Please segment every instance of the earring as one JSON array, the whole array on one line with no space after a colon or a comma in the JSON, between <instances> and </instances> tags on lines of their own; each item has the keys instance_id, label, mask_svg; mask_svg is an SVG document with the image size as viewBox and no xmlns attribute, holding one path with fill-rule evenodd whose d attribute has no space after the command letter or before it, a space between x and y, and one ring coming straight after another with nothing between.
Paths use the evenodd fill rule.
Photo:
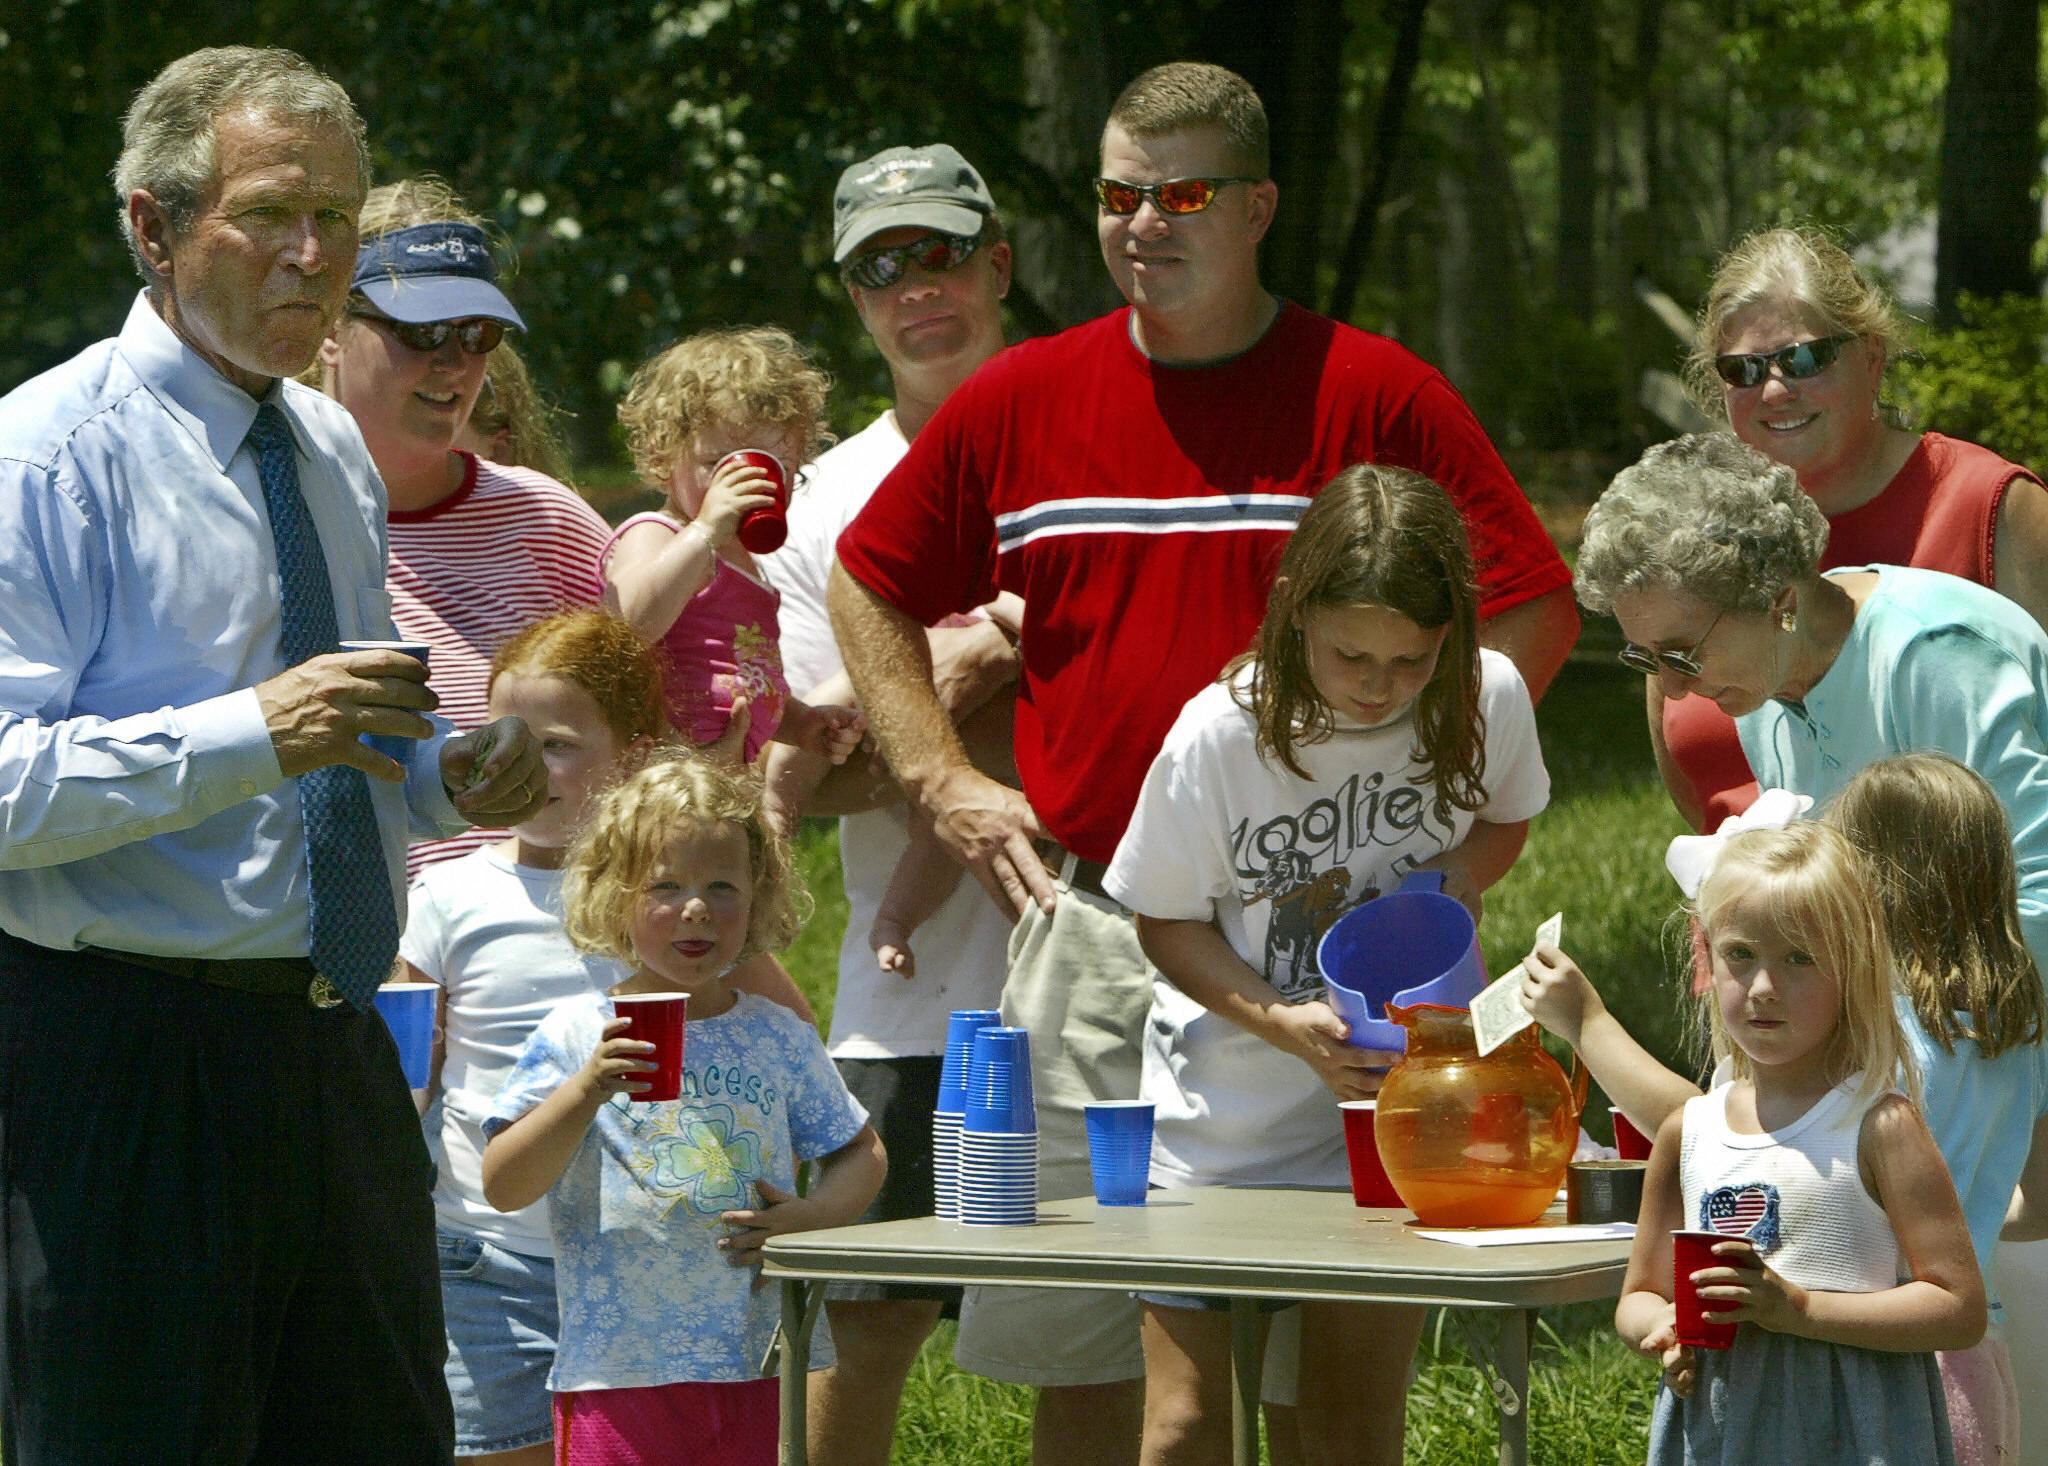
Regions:
<instances>
[{"instance_id":1,"label":"earring","mask_svg":"<svg viewBox=\"0 0 2048 1466\"><path fill-rule=\"evenodd\" d=\"M1780 613L1779 622L1782 631L1789 633L1796 629L1797 620L1795 612L1789 609Z\"/></svg>"}]
</instances>

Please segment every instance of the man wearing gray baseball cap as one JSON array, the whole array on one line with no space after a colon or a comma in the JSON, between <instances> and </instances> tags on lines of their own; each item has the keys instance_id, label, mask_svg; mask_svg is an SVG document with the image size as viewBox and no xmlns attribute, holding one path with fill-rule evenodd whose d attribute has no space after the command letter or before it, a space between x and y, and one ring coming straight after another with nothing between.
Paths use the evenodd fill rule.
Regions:
<instances>
[{"instance_id":1,"label":"man wearing gray baseball cap","mask_svg":"<svg viewBox=\"0 0 2048 1466\"><path fill-rule=\"evenodd\" d=\"M942 145L891 148L845 168L834 195L834 256L850 299L891 373L893 407L819 459L789 511L790 540L761 566L782 597L780 616L783 662L792 688L852 694L824 604L838 537L945 399L1003 344L1001 303L1010 283L1011 253L986 185L956 149ZM996 1006L1003 980L1009 924L971 882L961 881L919 928L916 965L908 972L882 971L869 938L892 874L909 846L898 787L883 768L856 758L828 777L805 805L805 813L841 815L841 851L849 913L828 1048L847 1083L867 1109L890 1154L890 1177L864 1221L932 1214L931 1129L949 1009ZM957 1304L959 1289L833 1283L826 1296L838 1367L812 1376L808 1431L812 1460L822 1466L887 1466L903 1381L943 1311ZM970 745L990 744L1007 756L1017 659L1011 640L992 619L927 632L948 710Z\"/></svg>"},{"instance_id":2,"label":"man wearing gray baseball cap","mask_svg":"<svg viewBox=\"0 0 2048 1466\"><path fill-rule=\"evenodd\" d=\"M834 263L843 266L852 254L877 235L891 230L915 228L960 237L974 237L995 215L995 204L979 174L956 149L944 144L891 148L845 169L835 190Z\"/></svg>"}]
</instances>

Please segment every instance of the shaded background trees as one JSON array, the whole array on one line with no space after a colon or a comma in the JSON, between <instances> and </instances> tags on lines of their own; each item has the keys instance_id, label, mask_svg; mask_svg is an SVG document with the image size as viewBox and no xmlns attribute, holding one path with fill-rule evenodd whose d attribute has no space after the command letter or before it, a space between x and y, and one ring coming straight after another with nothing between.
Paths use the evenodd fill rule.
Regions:
<instances>
[{"instance_id":1,"label":"shaded background trees","mask_svg":"<svg viewBox=\"0 0 2048 1466\"><path fill-rule=\"evenodd\" d=\"M1020 259L1013 328L1033 334L1085 317L1114 301L1096 254L1088 182L1101 117L1121 82L1153 62L1190 55L1232 64L1258 85L1271 111L1282 209L1265 257L1269 282L1288 296L1397 336L1445 367L1506 447L1623 453L1667 429L1640 408L1640 372L1672 364L1677 340L1642 304L1638 287L1655 287L1690 311L1715 253L1745 228L1797 218L1840 230L1901 275L1908 298L1940 301L1943 323L1990 319L2005 352L2039 350L2038 307L1967 305L1965 292L2037 298L2040 261L2041 35L2036 0L1200 0L1171 9L1112 0L538 0L508 8L457 0L221 0L207 7L134 7L111 0L46 0L0 9L0 116L9 222L0 235L0 389L117 327L131 282L107 177L126 100L162 62L197 45L256 40L300 49L348 85L368 119L380 177L438 170L493 218L514 250L537 375L575 414L572 433L586 462L612 454L611 401L634 362L678 334L711 323L774 319L809 341L841 381L834 412L847 425L863 419L884 380L828 270L830 187L843 164L889 142L949 139L980 164L1012 224ZM1982 423L1939 424L2040 459Z\"/></svg>"}]
</instances>

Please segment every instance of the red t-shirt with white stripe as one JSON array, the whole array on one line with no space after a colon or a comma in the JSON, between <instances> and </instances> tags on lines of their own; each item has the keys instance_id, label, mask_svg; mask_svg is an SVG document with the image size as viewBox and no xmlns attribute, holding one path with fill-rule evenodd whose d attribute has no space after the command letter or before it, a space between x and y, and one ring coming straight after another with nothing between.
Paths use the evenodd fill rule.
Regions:
<instances>
[{"instance_id":1,"label":"red t-shirt with white stripe","mask_svg":"<svg viewBox=\"0 0 2048 1466\"><path fill-rule=\"evenodd\" d=\"M1130 340L1128 309L1000 353L950 396L837 544L842 564L865 586L926 625L986 602L1000 589L1021 593L1026 607L1015 745L1025 791L1040 819L1069 851L1106 863L1127 824L1145 773L1182 706L1253 640L1283 543L1318 487L1358 461L1414 468L1443 485L1460 505L1471 539L1487 616L1569 584L1569 571L1472 413L1440 373L1397 344L1288 305L1254 347L1227 362L1190 368L1151 362Z\"/></svg>"},{"instance_id":2,"label":"red t-shirt with white stripe","mask_svg":"<svg viewBox=\"0 0 2048 1466\"><path fill-rule=\"evenodd\" d=\"M463 731L486 723L489 666L496 650L531 623L570 606L599 603L598 558L611 533L602 517L566 485L533 470L491 463L465 453L466 473L456 493L424 510L390 511L388 586L400 635L431 644L429 684L440 699L439 712ZM505 831L475 829L451 838L413 844L408 853L408 875L504 837Z\"/></svg>"}]
</instances>

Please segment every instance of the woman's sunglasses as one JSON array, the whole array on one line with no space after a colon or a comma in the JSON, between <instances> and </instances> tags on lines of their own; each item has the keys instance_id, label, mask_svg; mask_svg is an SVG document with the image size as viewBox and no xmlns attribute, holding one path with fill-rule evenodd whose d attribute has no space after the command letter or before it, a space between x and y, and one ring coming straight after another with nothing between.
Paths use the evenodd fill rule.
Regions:
<instances>
[{"instance_id":1,"label":"woman's sunglasses","mask_svg":"<svg viewBox=\"0 0 2048 1466\"><path fill-rule=\"evenodd\" d=\"M1104 212L1116 216L1133 216L1144 201L1150 200L1159 213L1167 215L1188 215L1206 210L1224 186L1235 183L1254 183L1260 180L1247 177L1186 177L1150 184L1140 184L1105 178L1095 179L1094 186L1099 205Z\"/></svg>"},{"instance_id":2,"label":"woman's sunglasses","mask_svg":"<svg viewBox=\"0 0 2048 1466\"><path fill-rule=\"evenodd\" d=\"M1765 382L1775 366L1778 375L1787 380L1804 380L1815 376L1829 368L1836 360L1842 346L1856 339L1853 334L1837 334L1789 345L1771 353L1744 353L1720 355L1714 359L1715 372L1730 386L1740 389L1754 388Z\"/></svg>"},{"instance_id":3,"label":"woman's sunglasses","mask_svg":"<svg viewBox=\"0 0 2048 1466\"><path fill-rule=\"evenodd\" d=\"M980 234L966 236L935 232L906 244L879 248L850 258L842 268L842 278L849 283L870 290L886 289L901 281L912 264L932 275L954 269L975 253L981 241Z\"/></svg>"},{"instance_id":4,"label":"woman's sunglasses","mask_svg":"<svg viewBox=\"0 0 2048 1466\"><path fill-rule=\"evenodd\" d=\"M378 313L357 309L350 314L382 326L403 345L416 352L427 353L438 351L453 334L462 350L471 355L487 355L502 342L507 328L503 322L487 318L421 323L402 322Z\"/></svg>"},{"instance_id":5,"label":"woman's sunglasses","mask_svg":"<svg viewBox=\"0 0 2048 1466\"><path fill-rule=\"evenodd\" d=\"M1628 668L1653 677L1666 670L1686 679L1697 679L1703 670L1697 655L1712 634L1724 612L1717 613L1701 637L1690 649L1655 650L1628 641L1617 653L1618 660Z\"/></svg>"}]
</instances>

